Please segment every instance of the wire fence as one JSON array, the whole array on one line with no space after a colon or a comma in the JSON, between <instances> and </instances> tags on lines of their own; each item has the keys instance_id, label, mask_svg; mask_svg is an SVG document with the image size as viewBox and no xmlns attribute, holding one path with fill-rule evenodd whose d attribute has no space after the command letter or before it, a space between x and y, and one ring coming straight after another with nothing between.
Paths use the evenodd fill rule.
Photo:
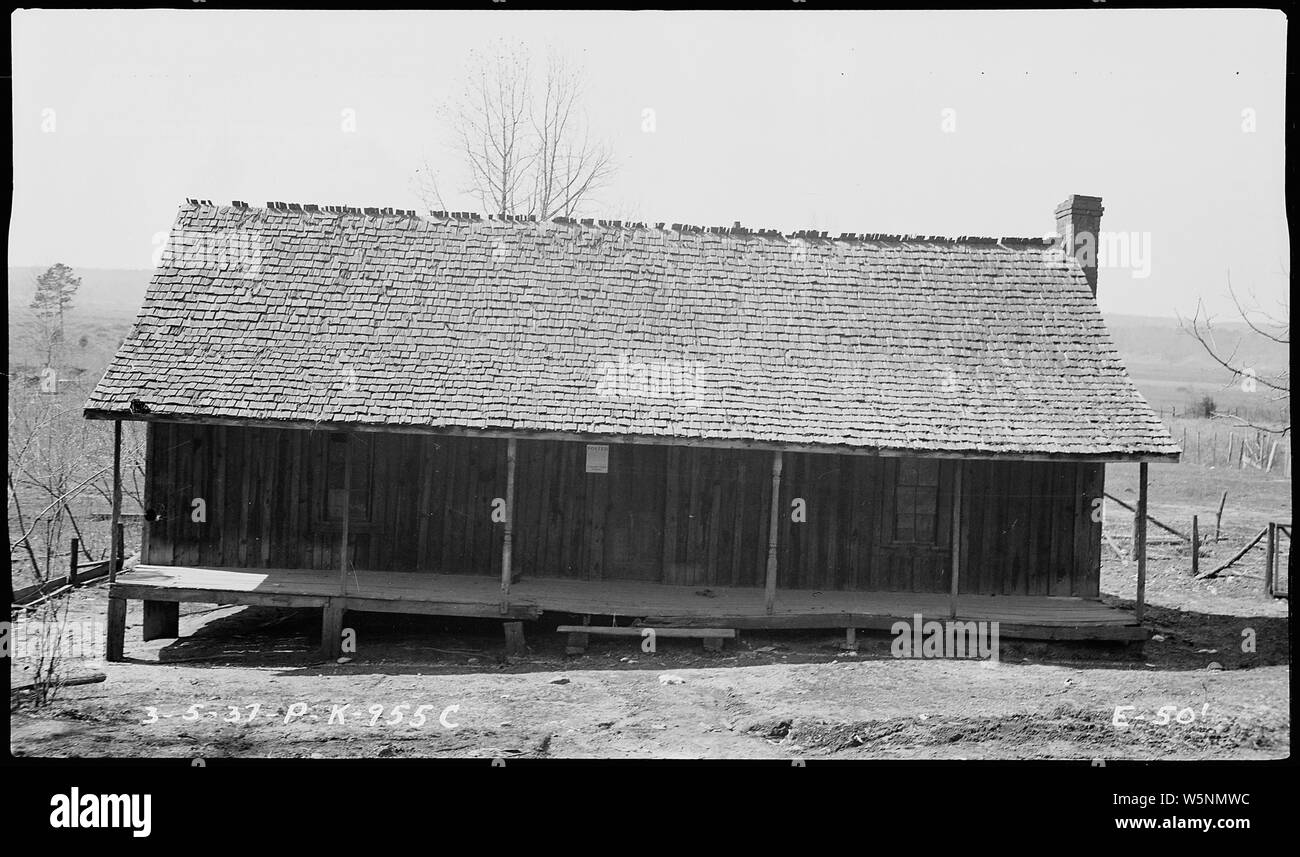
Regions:
<instances>
[{"instance_id":1,"label":"wire fence","mask_svg":"<svg viewBox=\"0 0 1300 857\"><path fill-rule=\"evenodd\" d=\"M1180 418L1176 420L1166 417L1166 424L1183 451L1181 462L1194 465L1259 471L1291 478L1292 440L1290 432L1244 425L1233 428L1220 422L1201 419Z\"/></svg>"}]
</instances>

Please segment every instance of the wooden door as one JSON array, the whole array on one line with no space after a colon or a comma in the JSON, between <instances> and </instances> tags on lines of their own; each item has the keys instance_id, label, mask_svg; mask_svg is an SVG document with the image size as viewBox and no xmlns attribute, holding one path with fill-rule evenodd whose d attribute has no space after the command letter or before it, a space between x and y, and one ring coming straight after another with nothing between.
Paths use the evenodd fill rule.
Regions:
<instances>
[{"instance_id":1,"label":"wooden door","mask_svg":"<svg viewBox=\"0 0 1300 857\"><path fill-rule=\"evenodd\" d=\"M588 474L587 480L604 480L605 503L603 543L603 578L660 581L663 559L664 486L667 447L652 445L617 444L610 446L607 474Z\"/></svg>"}]
</instances>

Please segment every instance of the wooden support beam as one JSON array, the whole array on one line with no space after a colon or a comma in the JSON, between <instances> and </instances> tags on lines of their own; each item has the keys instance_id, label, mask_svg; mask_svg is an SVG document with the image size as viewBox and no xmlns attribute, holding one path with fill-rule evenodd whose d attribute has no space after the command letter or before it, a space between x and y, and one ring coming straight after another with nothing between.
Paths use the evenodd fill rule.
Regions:
<instances>
[{"instance_id":1,"label":"wooden support beam","mask_svg":"<svg viewBox=\"0 0 1300 857\"><path fill-rule=\"evenodd\" d=\"M322 620L321 651L322 656L329 659L336 659L341 656L341 639L345 606L345 599L339 598L329 598L323 610Z\"/></svg>"},{"instance_id":2,"label":"wooden support beam","mask_svg":"<svg viewBox=\"0 0 1300 857\"><path fill-rule=\"evenodd\" d=\"M557 633L580 634L602 636L645 637L647 631L652 631L657 638L697 638L736 639L735 628L684 627L676 626L625 626L561 625L556 628Z\"/></svg>"},{"instance_id":3,"label":"wooden support beam","mask_svg":"<svg viewBox=\"0 0 1300 857\"><path fill-rule=\"evenodd\" d=\"M122 430L121 420L114 420L114 427L113 468L112 485L109 565L109 580L111 584L115 579L120 560L119 529L122 490L121 479L121 452Z\"/></svg>"},{"instance_id":4,"label":"wooden support beam","mask_svg":"<svg viewBox=\"0 0 1300 857\"><path fill-rule=\"evenodd\" d=\"M1137 575L1136 604L1135 616L1139 624L1144 618L1147 554L1146 550L1148 494L1148 463L1142 462L1139 466L1139 490L1138 503L1135 516L1135 551L1138 564Z\"/></svg>"},{"instance_id":5,"label":"wooden support beam","mask_svg":"<svg viewBox=\"0 0 1300 857\"><path fill-rule=\"evenodd\" d=\"M1146 519L1153 524L1185 541L1190 541L1190 536L1179 531L1151 516L1147 514ZM1117 498L1107 493L1104 496L1132 512L1136 513L1136 508ZM1134 535L1137 531L1137 523L1135 517L1134 528Z\"/></svg>"},{"instance_id":6,"label":"wooden support beam","mask_svg":"<svg viewBox=\"0 0 1300 857\"><path fill-rule=\"evenodd\" d=\"M1182 453L1106 453L1086 454L1064 453L991 453L984 449L944 450L890 449L878 446L854 446L843 443L785 443L776 441L722 440L642 434L606 434L591 432L548 432L544 430L515 430L424 427L417 425L350 423L338 421L259 419L191 414L138 415L125 411L106 411L101 408L86 408L81 415L88 420L129 420L135 423L178 423L233 426L247 428L299 429L308 432L375 432L383 434L436 434L443 437L513 437L528 441L580 441L586 443L648 443L655 446L691 446L703 449L782 450L792 453L814 453L830 455L863 455L873 458L987 459L1008 462L1092 462L1110 464L1121 462L1179 462Z\"/></svg>"},{"instance_id":7,"label":"wooden support beam","mask_svg":"<svg viewBox=\"0 0 1300 857\"><path fill-rule=\"evenodd\" d=\"M505 637L505 653L507 657L518 657L526 654L526 648L522 622L505 622L503 625Z\"/></svg>"},{"instance_id":8,"label":"wooden support beam","mask_svg":"<svg viewBox=\"0 0 1300 857\"><path fill-rule=\"evenodd\" d=\"M778 537L780 522L780 488L783 463L783 453L779 450L773 453L772 474L772 491L770 507L770 522L765 585L765 603L766 613L771 615L774 611L777 577L777 563Z\"/></svg>"},{"instance_id":9,"label":"wooden support beam","mask_svg":"<svg viewBox=\"0 0 1300 857\"><path fill-rule=\"evenodd\" d=\"M1128 553L1122 550L1110 534L1103 532L1103 538L1121 561L1124 567L1127 567L1131 559Z\"/></svg>"},{"instance_id":10,"label":"wooden support beam","mask_svg":"<svg viewBox=\"0 0 1300 857\"><path fill-rule=\"evenodd\" d=\"M1012 461L1058 461L1111 463L1149 461L1180 461L1180 453L1137 453L1115 452L1080 455L1065 453L992 453L979 449L936 451L853 446L844 444L799 444L746 440L720 440L637 434L608 434L574 431L517 431L334 422L328 424L310 420L252 419L187 414L143 415L99 409L83 410L84 419L127 420L137 422L164 422L319 431L323 430L436 435L440 436L573 441L608 444L641 444L704 448L802 452L824 454L857 455L878 458L982 459Z\"/></svg>"},{"instance_id":11,"label":"wooden support beam","mask_svg":"<svg viewBox=\"0 0 1300 857\"><path fill-rule=\"evenodd\" d=\"M71 539L68 578L68 585L75 585L79 566L79 547L80 543L79 539L75 537Z\"/></svg>"},{"instance_id":12,"label":"wooden support beam","mask_svg":"<svg viewBox=\"0 0 1300 857\"><path fill-rule=\"evenodd\" d=\"M1234 564L1258 544L1258 542L1266 536L1268 532L1268 527L1265 527L1248 543L1231 558L1221 565L1207 572L1205 572L1197 576L1197 580L1204 579L1216 576L1220 572L1228 568Z\"/></svg>"},{"instance_id":13,"label":"wooden support beam","mask_svg":"<svg viewBox=\"0 0 1300 857\"><path fill-rule=\"evenodd\" d=\"M106 681L107 675L101 672L91 672L86 674L63 678L59 680L59 686L76 686L100 683ZM11 684L10 688L11 692L30 689L36 686L36 682L30 680Z\"/></svg>"},{"instance_id":14,"label":"wooden support beam","mask_svg":"<svg viewBox=\"0 0 1300 857\"><path fill-rule=\"evenodd\" d=\"M349 540L351 497L352 442L350 434L344 434L343 510L340 538L339 583L339 596L328 599L323 609L322 622L321 653L325 658L336 659L341 656L341 637L346 601L347 579L350 563Z\"/></svg>"},{"instance_id":15,"label":"wooden support beam","mask_svg":"<svg viewBox=\"0 0 1300 857\"><path fill-rule=\"evenodd\" d=\"M566 648L566 654L571 655L579 655L584 654L586 649L589 644L589 634L582 632L570 632L568 638Z\"/></svg>"},{"instance_id":16,"label":"wooden support beam","mask_svg":"<svg viewBox=\"0 0 1300 857\"><path fill-rule=\"evenodd\" d=\"M161 638L179 638L179 601L164 601L144 600L143 605L143 640L148 641Z\"/></svg>"},{"instance_id":17,"label":"wooden support beam","mask_svg":"<svg viewBox=\"0 0 1300 857\"><path fill-rule=\"evenodd\" d=\"M949 616L955 619L956 615L956 601L959 591L959 577L961 557L960 550L962 527L961 509L962 505L962 478L963 466L960 462L955 469L953 485L953 492L951 570Z\"/></svg>"},{"instance_id":18,"label":"wooden support beam","mask_svg":"<svg viewBox=\"0 0 1300 857\"><path fill-rule=\"evenodd\" d=\"M669 638L698 638L703 640L704 648L709 651L722 651L724 639L736 639L735 629L724 628L624 626L561 625L556 628L557 632L568 634L566 654L583 654L589 644L589 636L645 637L647 631L652 630L656 637Z\"/></svg>"},{"instance_id":19,"label":"wooden support beam","mask_svg":"<svg viewBox=\"0 0 1300 857\"><path fill-rule=\"evenodd\" d=\"M106 629L106 643L105 656L107 661L120 661L124 659L124 646L127 606L127 599L110 595L108 602Z\"/></svg>"},{"instance_id":20,"label":"wooden support beam","mask_svg":"<svg viewBox=\"0 0 1300 857\"><path fill-rule=\"evenodd\" d=\"M515 477L517 454L517 440L510 437L507 441L507 463L504 530L502 553L501 592L501 602L500 609L503 614L509 611L509 593L512 576L512 565ZM518 623L507 623L508 655L510 634L509 625ZM520 640L522 646L522 626L520 626Z\"/></svg>"},{"instance_id":21,"label":"wooden support beam","mask_svg":"<svg viewBox=\"0 0 1300 857\"><path fill-rule=\"evenodd\" d=\"M147 423L143 425L145 440L144 462L146 476L143 487L143 512L154 508L154 489L152 485L153 480L147 477L154 465L154 453L156 429L156 425ZM146 564L150 562L150 554L149 545L152 522L145 515L141 521L140 564Z\"/></svg>"},{"instance_id":22,"label":"wooden support beam","mask_svg":"<svg viewBox=\"0 0 1300 857\"><path fill-rule=\"evenodd\" d=\"M347 589L347 578L349 563L349 532L351 499L352 435L344 434L344 443L343 504L340 543L340 596L345 596Z\"/></svg>"}]
</instances>

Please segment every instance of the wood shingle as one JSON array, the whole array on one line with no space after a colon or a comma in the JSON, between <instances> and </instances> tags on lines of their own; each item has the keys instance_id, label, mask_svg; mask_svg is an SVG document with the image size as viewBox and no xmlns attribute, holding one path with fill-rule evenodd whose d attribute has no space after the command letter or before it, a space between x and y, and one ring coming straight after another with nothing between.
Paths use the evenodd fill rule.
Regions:
<instances>
[{"instance_id":1,"label":"wood shingle","mask_svg":"<svg viewBox=\"0 0 1300 857\"><path fill-rule=\"evenodd\" d=\"M1043 239L944 239L864 234L788 237L766 230L565 223L456 217L417 217L410 211L309 206L260 208L192 203L182 208L133 330L86 404L87 416L130 418L132 401L144 402L153 418L233 419L518 432L559 432L985 455L1176 457L1178 447L1125 373L1079 265Z\"/></svg>"}]
</instances>

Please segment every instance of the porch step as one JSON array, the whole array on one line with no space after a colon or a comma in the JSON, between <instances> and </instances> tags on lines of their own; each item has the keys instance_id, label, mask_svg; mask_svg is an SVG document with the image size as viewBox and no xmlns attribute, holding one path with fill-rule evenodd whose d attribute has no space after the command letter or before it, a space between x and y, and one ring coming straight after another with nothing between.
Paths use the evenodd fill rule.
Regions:
<instances>
[{"instance_id":1,"label":"porch step","mask_svg":"<svg viewBox=\"0 0 1300 857\"><path fill-rule=\"evenodd\" d=\"M652 631L655 638L702 638L705 649L713 651L721 651L723 639L734 639L737 635L735 629L706 628L613 626L563 625L556 628L559 633L568 633L569 637L566 654L583 654L588 644L590 635L637 637L646 636L646 631Z\"/></svg>"}]
</instances>

